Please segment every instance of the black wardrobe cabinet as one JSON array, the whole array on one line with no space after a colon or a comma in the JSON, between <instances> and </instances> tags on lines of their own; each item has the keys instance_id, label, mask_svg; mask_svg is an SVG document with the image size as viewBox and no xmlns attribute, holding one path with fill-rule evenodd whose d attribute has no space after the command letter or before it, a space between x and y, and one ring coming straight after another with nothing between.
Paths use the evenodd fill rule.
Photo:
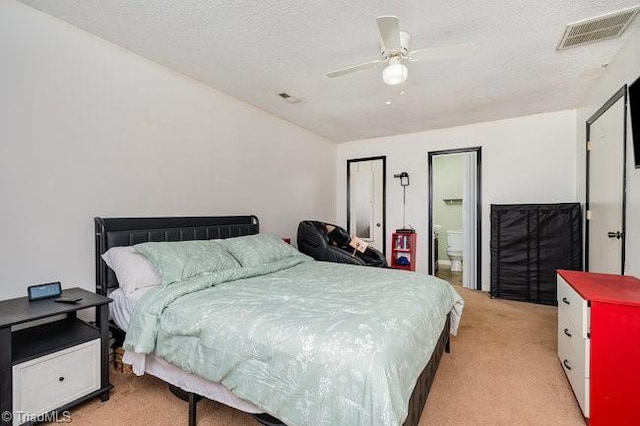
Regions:
<instances>
[{"instance_id":1,"label":"black wardrobe cabinet","mask_svg":"<svg viewBox=\"0 0 640 426\"><path fill-rule=\"evenodd\" d=\"M556 269L582 270L582 229L581 208L579 203L562 203L560 204L533 204L491 205L491 297L553 305L557 305L556 292Z\"/></svg>"}]
</instances>

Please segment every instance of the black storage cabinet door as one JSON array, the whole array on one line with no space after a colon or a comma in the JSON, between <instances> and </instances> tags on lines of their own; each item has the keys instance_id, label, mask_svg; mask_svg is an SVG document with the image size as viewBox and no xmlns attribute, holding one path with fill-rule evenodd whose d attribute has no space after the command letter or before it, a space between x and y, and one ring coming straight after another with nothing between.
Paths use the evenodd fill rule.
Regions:
<instances>
[{"instance_id":1,"label":"black storage cabinet door","mask_svg":"<svg viewBox=\"0 0 640 426\"><path fill-rule=\"evenodd\" d=\"M580 203L562 203L560 204L531 204L491 205L491 297L545 304L556 304L556 269L582 270L582 226Z\"/></svg>"}]
</instances>

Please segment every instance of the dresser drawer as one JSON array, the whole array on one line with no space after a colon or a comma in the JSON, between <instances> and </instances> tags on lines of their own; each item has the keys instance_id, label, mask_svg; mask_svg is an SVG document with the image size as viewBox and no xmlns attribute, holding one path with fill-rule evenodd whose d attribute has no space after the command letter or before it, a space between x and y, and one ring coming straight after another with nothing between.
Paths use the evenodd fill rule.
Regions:
<instances>
[{"instance_id":1,"label":"dresser drawer","mask_svg":"<svg viewBox=\"0 0 640 426\"><path fill-rule=\"evenodd\" d=\"M568 372L567 376L571 385L573 391L585 419L590 417L590 409L589 405L590 389L589 387L590 383L590 378L579 377L575 374Z\"/></svg>"},{"instance_id":2,"label":"dresser drawer","mask_svg":"<svg viewBox=\"0 0 640 426\"><path fill-rule=\"evenodd\" d=\"M558 310L558 356L582 411L585 417L589 417L589 386L590 364L590 339L586 339L581 337L572 323L564 310Z\"/></svg>"},{"instance_id":3,"label":"dresser drawer","mask_svg":"<svg viewBox=\"0 0 640 426\"><path fill-rule=\"evenodd\" d=\"M20 412L29 415L35 415L47 412L88 394L100 388L100 338L58 352L13 366L13 402L14 414ZM14 416L14 424L21 424L19 416Z\"/></svg>"},{"instance_id":4,"label":"dresser drawer","mask_svg":"<svg viewBox=\"0 0 640 426\"><path fill-rule=\"evenodd\" d=\"M577 375L584 377L589 377L590 353L590 339L581 338L575 327L562 311L558 311L558 353L565 368L565 370L570 367ZM564 360L568 360L565 365Z\"/></svg>"},{"instance_id":5,"label":"dresser drawer","mask_svg":"<svg viewBox=\"0 0 640 426\"><path fill-rule=\"evenodd\" d=\"M561 311L575 327L582 338L587 338L589 323L589 312L586 299L585 301L559 274L557 277L557 291L558 311L560 315Z\"/></svg>"},{"instance_id":6,"label":"dresser drawer","mask_svg":"<svg viewBox=\"0 0 640 426\"><path fill-rule=\"evenodd\" d=\"M565 372L577 401L578 401L580 408L583 413L584 417L589 417L589 378L584 376L584 373L575 362L568 353L563 353L563 350L559 348L558 354L562 365L562 367Z\"/></svg>"}]
</instances>

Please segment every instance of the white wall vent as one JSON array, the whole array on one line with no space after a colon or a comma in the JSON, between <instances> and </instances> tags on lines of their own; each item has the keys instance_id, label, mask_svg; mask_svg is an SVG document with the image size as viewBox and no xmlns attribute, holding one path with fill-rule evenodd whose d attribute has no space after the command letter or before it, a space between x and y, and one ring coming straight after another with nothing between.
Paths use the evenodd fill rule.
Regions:
<instances>
[{"instance_id":1,"label":"white wall vent","mask_svg":"<svg viewBox=\"0 0 640 426\"><path fill-rule=\"evenodd\" d=\"M568 24L557 50L561 50L591 43L619 37L633 20L640 10L640 6L633 7L577 22Z\"/></svg>"}]
</instances>

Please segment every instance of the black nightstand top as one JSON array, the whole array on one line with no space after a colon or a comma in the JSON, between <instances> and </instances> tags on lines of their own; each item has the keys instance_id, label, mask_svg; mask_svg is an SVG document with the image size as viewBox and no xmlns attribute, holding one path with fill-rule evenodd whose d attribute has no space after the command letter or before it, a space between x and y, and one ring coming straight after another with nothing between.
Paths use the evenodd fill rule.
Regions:
<instances>
[{"instance_id":1,"label":"black nightstand top","mask_svg":"<svg viewBox=\"0 0 640 426\"><path fill-rule=\"evenodd\" d=\"M26 296L24 297L0 301L0 328L14 325L60 314L68 313L82 309L99 306L110 303L113 299L79 288L71 288L62 291L61 297L82 298L82 300L74 304L69 304L54 302L54 298L35 301L30 302Z\"/></svg>"}]
</instances>

